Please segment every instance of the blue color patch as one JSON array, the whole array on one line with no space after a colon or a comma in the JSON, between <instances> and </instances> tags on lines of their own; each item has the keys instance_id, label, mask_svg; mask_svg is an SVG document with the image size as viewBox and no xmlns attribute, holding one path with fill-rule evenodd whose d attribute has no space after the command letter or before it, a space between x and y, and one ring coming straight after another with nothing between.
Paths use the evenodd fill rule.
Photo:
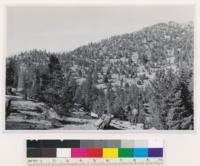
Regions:
<instances>
[{"instance_id":1,"label":"blue color patch","mask_svg":"<svg viewBox=\"0 0 200 166\"><path fill-rule=\"evenodd\" d=\"M133 157L136 158L142 158L145 157L143 158L148 157L148 148L134 148L133 151Z\"/></svg>"}]
</instances>

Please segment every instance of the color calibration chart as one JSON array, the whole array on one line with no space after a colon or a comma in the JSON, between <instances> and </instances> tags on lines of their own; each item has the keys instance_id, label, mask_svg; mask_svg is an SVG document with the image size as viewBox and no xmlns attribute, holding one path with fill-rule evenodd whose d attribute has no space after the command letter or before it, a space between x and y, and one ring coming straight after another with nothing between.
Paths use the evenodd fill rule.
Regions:
<instances>
[{"instance_id":1,"label":"color calibration chart","mask_svg":"<svg viewBox=\"0 0 200 166\"><path fill-rule=\"evenodd\" d=\"M162 140L27 140L27 166L74 166L78 165L83 166L89 165L94 166L98 165L99 166L119 165L132 166L164 166L164 144Z\"/></svg>"}]
</instances>

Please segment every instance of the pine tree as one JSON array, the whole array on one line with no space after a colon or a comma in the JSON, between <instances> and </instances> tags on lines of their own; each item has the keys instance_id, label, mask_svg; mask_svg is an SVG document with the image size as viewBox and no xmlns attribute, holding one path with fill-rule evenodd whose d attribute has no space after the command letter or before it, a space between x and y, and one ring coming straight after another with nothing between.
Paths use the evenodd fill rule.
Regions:
<instances>
[{"instance_id":1,"label":"pine tree","mask_svg":"<svg viewBox=\"0 0 200 166\"><path fill-rule=\"evenodd\" d=\"M180 113L185 109L182 107L181 100L181 92L178 86L174 86L176 87L172 87L172 91L166 96L163 102L165 103L164 110L164 115L167 117L164 119L165 123L165 128L168 129L180 129L180 125L181 121Z\"/></svg>"},{"instance_id":2,"label":"pine tree","mask_svg":"<svg viewBox=\"0 0 200 166\"><path fill-rule=\"evenodd\" d=\"M152 84L153 90L153 98L155 105L155 110L159 111L159 115L164 129L187 129L192 126L193 120L193 111L192 92L190 92L189 87L189 83L191 79L190 73L188 69L186 68L179 71L178 75L180 76L175 75L172 70L168 70L167 72L160 73L153 82Z\"/></svg>"},{"instance_id":3,"label":"pine tree","mask_svg":"<svg viewBox=\"0 0 200 166\"><path fill-rule=\"evenodd\" d=\"M63 102L61 102L65 92L64 90L65 86L65 81L64 76L62 72L62 69L60 63L58 59L55 55L50 55L49 60L48 69L47 74L45 74L42 76L43 80L43 87L42 87L44 95L44 99L50 106L55 107L60 104Z\"/></svg>"},{"instance_id":4,"label":"pine tree","mask_svg":"<svg viewBox=\"0 0 200 166\"><path fill-rule=\"evenodd\" d=\"M167 72L163 70L157 71L155 79L151 82L152 95L151 100L153 100L153 106L156 107L151 109L153 109L157 112L159 113L159 117L163 128L166 129L168 128L167 121L166 119L168 114L168 104L169 104L166 98L170 95L169 94L173 93L173 88L175 85L176 81L176 77L173 72L172 70L168 70Z\"/></svg>"},{"instance_id":5,"label":"pine tree","mask_svg":"<svg viewBox=\"0 0 200 166\"><path fill-rule=\"evenodd\" d=\"M6 60L6 86L15 87L16 89L17 85L18 76L17 72L16 61L15 62L14 58L10 58Z\"/></svg>"}]
</instances>

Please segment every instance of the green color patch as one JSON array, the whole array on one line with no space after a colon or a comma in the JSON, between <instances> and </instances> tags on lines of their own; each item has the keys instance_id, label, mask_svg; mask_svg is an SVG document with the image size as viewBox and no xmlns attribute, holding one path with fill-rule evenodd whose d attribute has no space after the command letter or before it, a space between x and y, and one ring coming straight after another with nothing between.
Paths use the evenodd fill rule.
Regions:
<instances>
[{"instance_id":1,"label":"green color patch","mask_svg":"<svg viewBox=\"0 0 200 166\"><path fill-rule=\"evenodd\" d=\"M118 157L122 158L125 157L123 158L128 157L132 157L133 155L133 149L131 148L119 148L118 151Z\"/></svg>"}]
</instances>

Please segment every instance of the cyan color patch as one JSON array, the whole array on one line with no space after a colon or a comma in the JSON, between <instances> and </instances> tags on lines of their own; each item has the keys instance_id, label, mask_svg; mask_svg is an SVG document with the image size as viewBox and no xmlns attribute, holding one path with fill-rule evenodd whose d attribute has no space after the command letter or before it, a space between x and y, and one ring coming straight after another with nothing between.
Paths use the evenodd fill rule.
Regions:
<instances>
[{"instance_id":1,"label":"cyan color patch","mask_svg":"<svg viewBox=\"0 0 200 166\"><path fill-rule=\"evenodd\" d=\"M143 158L148 157L148 148L134 148L133 151L133 157L136 158L142 158L145 157Z\"/></svg>"}]
</instances>

